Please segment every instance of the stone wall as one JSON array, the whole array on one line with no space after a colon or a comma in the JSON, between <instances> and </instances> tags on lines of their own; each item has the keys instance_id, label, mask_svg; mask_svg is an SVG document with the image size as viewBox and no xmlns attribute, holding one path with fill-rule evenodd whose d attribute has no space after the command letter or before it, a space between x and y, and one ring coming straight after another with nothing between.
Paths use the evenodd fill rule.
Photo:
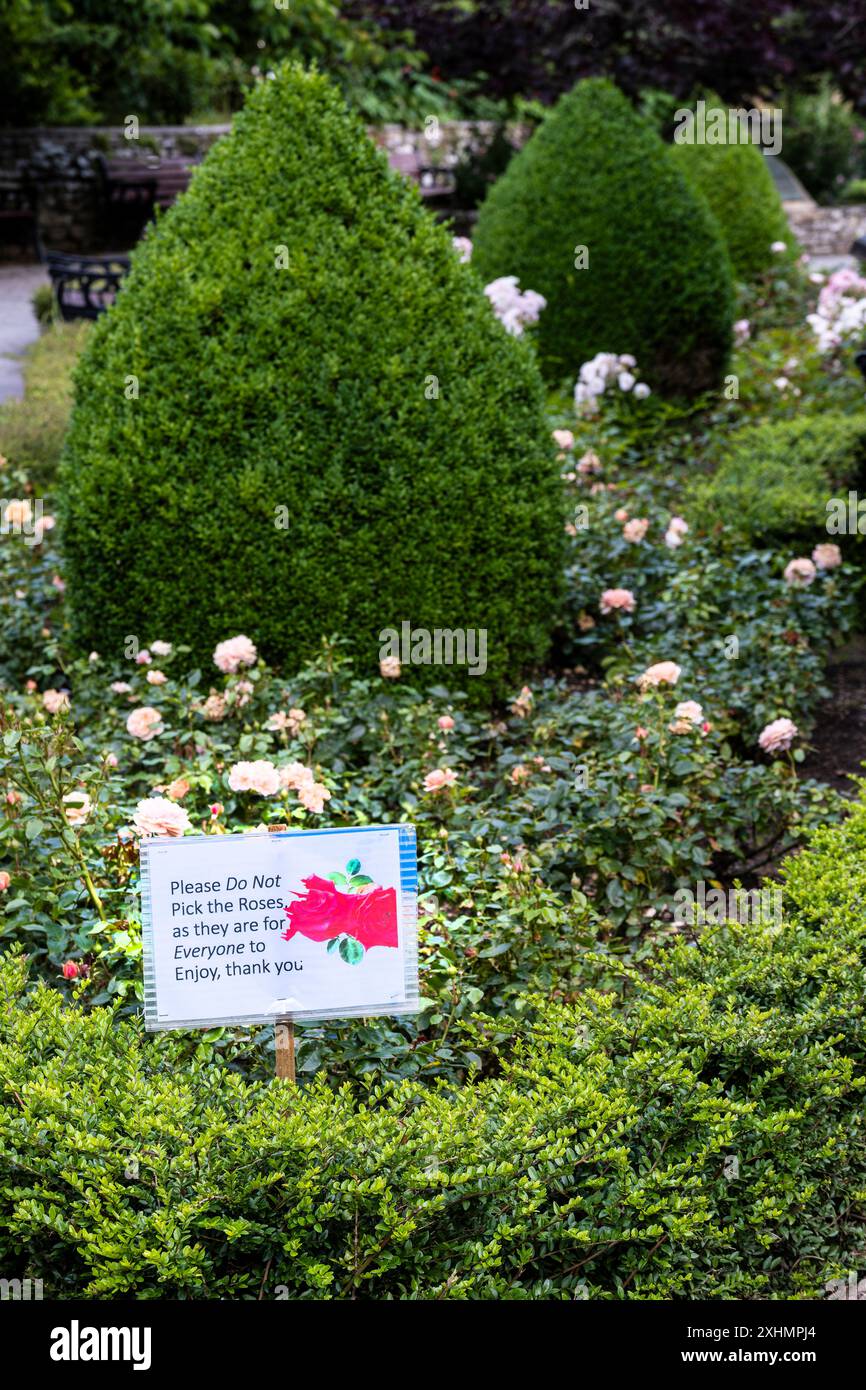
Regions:
<instances>
[{"instance_id":1,"label":"stone wall","mask_svg":"<svg viewBox=\"0 0 866 1390\"><path fill-rule=\"evenodd\" d=\"M102 155L113 161L125 159L151 169L161 160L199 161L229 128L229 124L206 126L141 126L135 139L128 139L124 127L49 127L0 130L0 171L11 174L25 167L38 171L40 236L44 246L52 250L90 253L125 249L120 246L103 244L105 237L100 228L101 184L93 156ZM493 122L439 122L432 119L424 131L414 131L392 124L370 130L371 137L384 149L397 166L406 169L407 164L450 170L462 159L482 155L497 131ZM526 137L526 129L516 126L508 132L511 143L520 144Z\"/></svg>"}]
</instances>

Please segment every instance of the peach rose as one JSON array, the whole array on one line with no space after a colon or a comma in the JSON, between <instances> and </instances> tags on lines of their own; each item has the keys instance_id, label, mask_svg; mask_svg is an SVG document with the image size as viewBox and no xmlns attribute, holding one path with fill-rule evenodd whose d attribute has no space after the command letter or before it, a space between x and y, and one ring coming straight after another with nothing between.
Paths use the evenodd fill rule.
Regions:
<instances>
[{"instance_id":1,"label":"peach rose","mask_svg":"<svg viewBox=\"0 0 866 1390\"><path fill-rule=\"evenodd\" d=\"M563 450L571 450L574 446L574 436L571 430L563 429L554 429L552 432L552 437L559 448Z\"/></svg>"},{"instance_id":2,"label":"peach rose","mask_svg":"<svg viewBox=\"0 0 866 1390\"><path fill-rule=\"evenodd\" d=\"M380 672L383 677L389 679L395 679L400 677L401 673L401 664L397 657L392 655L384 658L380 661Z\"/></svg>"},{"instance_id":3,"label":"peach rose","mask_svg":"<svg viewBox=\"0 0 866 1390\"><path fill-rule=\"evenodd\" d=\"M130 735L143 741L148 741L161 731L162 721L159 711L152 707L143 706L132 711L128 717L126 723L127 730Z\"/></svg>"},{"instance_id":4,"label":"peach rose","mask_svg":"<svg viewBox=\"0 0 866 1390\"><path fill-rule=\"evenodd\" d=\"M225 717L226 711L226 702L223 696L213 690L203 703L201 708L201 712L204 718L212 722L219 722Z\"/></svg>"},{"instance_id":5,"label":"peach rose","mask_svg":"<svg viewBox=\"0 0 866 1390\"><path fill-rule=\"evenodd\" d=\"M675 685L681 675L681 667L673 661L663 661L650 666L638 679L638 685L643 690L663 684Z\"/></svg>"},{"instance_id":6,"label":"peach rose","mask_svg":"<svg viewBox=\"0 0 866 1390\"><path fill-rule=\"evenodd\" d=\"M167 681L166 675L160 670L154 669L149 671L146 676L147 682L153 685L158 686L164 685Z\"/></svg>"},{"instance_id":7,"label":"peach rose","mask_svg":"<svg viewBox=\"0 0 866 1390\"><path fill-rule=\"evenodd\" d=\"M528 686L523 686L518 696L510 706L512 712L519 718L524 718L528 716L532 709L533 703L533 696L531 691Z\"/></svg>"},{"instance_id":8,"label":"peach rose","mask_svg":"<svg viewBox=\"0 0 866 1390\"><path fill-rule=\"evenodd\" d=\"M190 784L185 778L181 777L173 780L169 785L166 793L169 799L176 802L181 800L190 792Z\"/></svg>"},{"instance_id":9,"label":"peach rose","mask_svg":"<svg viewBox=\"0 0 866 1390\"><path fill-rule=\"evenodd\" d=\"M623 530L623 538L632 543L637 543L642 542L648 529L649 523L648 519L642 518L634 518L625 523Z\"/></svg>"},{"instance_id":10,"label":"peach rose","mask_svg":"<svg viewBox=\"0 0 866 1390\"><path fill-rule=\"evenodd\" d=\"M32 513L31 503L27 500L10 500L4 512L4 524L10 528L27 526L30 522Z\"/></svg>"},{"instance_id":11,"label":"peach rose","mask_svg":"<svg viewBox=\"0 0 866 1390\"><path fill-rule=\"evenodd\" d=\"M65 811L65 818L70 825L77 826L85 823L92 809L92 804L90 798L84 791L76 790L64 795L63 800Z\"/></svg>"}]
</instances>

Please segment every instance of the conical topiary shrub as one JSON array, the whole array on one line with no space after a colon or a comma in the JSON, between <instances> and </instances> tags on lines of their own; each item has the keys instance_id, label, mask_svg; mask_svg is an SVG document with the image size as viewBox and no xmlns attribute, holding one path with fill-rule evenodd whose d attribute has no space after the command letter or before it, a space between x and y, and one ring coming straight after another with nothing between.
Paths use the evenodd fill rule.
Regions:
<instances>
[{"instance_id":1,"label":"conical topiary shrub","mask_svg":"<svg viewBox=\"0 0 866 1390\"><path fill-rule=\"evenodd\" d=\"M786 259L792 259L796 252L796 242L787 221L781 201L765 160L757 147L748 143L733 144L684 143L672 145L672 149L679 166L692 187L704 196L719 224L726 243L735 275L748 283L779 262L779 254L770 250L774 243L785 242L788 249Z\"/></svg>"},{"instance_id":2,"label":"conical topiary shrub","mask_svg":"<svg viewBox=\"0 0 866 1390\"><path fill-rule=\"evenodd\" d=\"M551 380L573 379L582 363L601 351L634 354L640 375L659 390L693 395L720 382L729 349L733 306L731 268L720 232L705 202L694 194L659 136L609 80L588 78L563 97L493 188L481 208L474 238L473 263L485 282L506 274L518 276L521 287L538 291L549 301L539 322L538 339L543 370Z\"/></svg>"},{"instance_id":3,"label":"conical topiary shrub","mask_svg":"<svg viewBox=\"0 0 866 1390\"><path fill-rule=\"evenodd\" d=\"M376 671L385 629L486 632L486 681L496 687L545 654L555 617L563 527L558 471L543 414L543 386L529 345L506 334L473 276L406 180L392 171L325 77L291 65L255 88L231 133L214 147L186 193L136 250L131 274L115 306L95 327L77 373L75 407L62 467L63 531L74 636L83 647L116 652L129 634L187 642L205 662L217 641L243 631L270 660L296 668L332 633L344 637L364 670ZM433 663L408 672L410 678L482 687L459 666L460 637L438 646L453 672Z\"/></svg>"}]
</instances>

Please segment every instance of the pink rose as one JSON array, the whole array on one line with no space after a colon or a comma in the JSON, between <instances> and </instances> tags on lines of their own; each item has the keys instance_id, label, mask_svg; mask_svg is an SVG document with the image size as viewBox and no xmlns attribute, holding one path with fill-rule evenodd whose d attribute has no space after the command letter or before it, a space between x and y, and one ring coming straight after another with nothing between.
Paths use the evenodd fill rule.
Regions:
<instances>
[{"instance_id":1,"label":"pink rose","mask_svg":"<svg viewBox=\"0 0 866 1390\"><path fill-rule=\"evenodd\" d=\"M582 455L577 464L577 470L579 474L584 476L596 473L602 472L602 464L600 458L594 450L589 450Z\"/></svg>"},{"instance_id":2,"label":"pink rose","mask_svg":"<svg viewBox=\"0 0 866 1390\"><path fill-rule=\"evenodd\" d=\"M762 750L771 754L787 750L799 733L797 726L788 718L780 718L765 726L760 735L758 741Z\"/></svg>"},{"instance_id":3,"label":"pink rose","mask_svg":"<svg viewBox=\"0 0 866 1390\"><path fill-rule=\"evenodd\" d=\"M331 798L331 793L325 785L313 781L300 786L297 791L298 799L305 808L312 813L321 814L324 809L324 803Z\"/></svg>"},{"instance_id":4,"label":"pink rose","mask_svg":"<svg viewBox=\"0 0 866 1390\"><path fill-rule=\"evenodd\" d=\"M437 768L427 774L424 780L424 790L430 792L436 792L453 785L457 779L457 774L449 768Z\"/></svg>"},{"instance_id":5,"label":"pink rose","mask_svg":"<svg viewBox=\"0 0 866 1390\"><path fill-rule=\"evenodd\" d=\"M292 762L279 769L279 782L282 789L292 789L299 792L303 787L309 787L314 784L315 778L312 770L299 762Z\"/></svg>"},{"instance_id":6,"label":"pink rose","mask_svg":"<svg viewBox=\"0 0 866 1390\"><path fill-rule=\"evenodd\" d=\"M606 590L602 593L599 606L602 614L607 614L613 611L622 611L630 614L635 610L636 602L633 592L627 589L616 588Z\"/></svg>"},{"instance_id":7,"label":"pink rose","mask_svg":"<svg viewBox=\"0 0 866 1390\"><path fill-rule=\"evenodd\" d=\"M187 812L174 802L162 797L153 797L139 801L133 819L133 825L141 837L160 836L180 837L192 826Z\"/></svg>"},{"instance_id":8,"label":"pink rose","mask_svg":"<svg viewBox=\"0 0 866 1390\"><path fill-rule=\"evenodd\" d=\"M451 731L455 726L455 720L449 715L442 715L437 721L439 729L445 732Z\"/></svg>"},{"instance_id":9,"label":"pink rose","mask_svg":"<svg viewBox=\"0 0 866 1390\"><path fill-rule=\"evenodd\" d=\"M574 436L572 431L565 429L556 429L552 431L552 437L559 448L563 450L571 450L574 446Z\"/></svg>"},{"instance_id":10,"label":"pink rose","mask_svg":"<svg viewBox=\"0 0 866 1390\"><path fill-rule=\"evenodd\" d=\"M55 714L68 711L70 708L70 701L68 692L51 689L44 691L42 701L43 706L49 714Z\"/></svg>"},{"instance_id":11,"label":"pink rose","mask_svg":"<svg viewBox=\"0 0 866 1390\"><path fill-rule=\"evenodd\" d=\"M8 871L0 871L0 892L6 892L10 886L12 880Z\"/></svg>"},{"instance_id":12,"label":"pink rose","mask_svg":"<svg viewBox=\"0 0 866 1390\"><path fill-rule=\"evenodd\" d=\"M824 543L816 545L812 553L812 560L819 570L829 570L839 567L842 563L842 555L839 546L834 543Z\"/></svg>"},{"instance_id":13,"label":"pink rose","mask_svg":"<svg viewBox=\"0 0 866 1390\"><path fill-rule=\"evenodd\" d=\"M238 792L251 792L263 796L274 796L280 789L280 776L274 764L266 760L240 761L230 769L228 781L231 789Z\"/></svg>"},{"instance_id":14,"label":"pink rose","mask_svg":"<svg viewBox=\"0 0 866 1390\"><path fill-rule=\"evenodd\" d=\"M784 573L785 582L791 587L806 587L812 583L816 576L816 567L812 560L801 556L790 561L786 567Z\"/></svg>"},{"instance_id":15,"label":"pink rose","mask_svg":"<svg viewBox=\"0 0 866 1390\"><path fill-rule=\"evenodd\" d=\"M253 666L257 659L257 650L253 642L247 637L242 634L218 644L214 651L213 656L214 663L225 674L235 673L241 666Z\"/></svg>"},{"instance_id":16,"label":"pink rose","mask_svg":"<svg viewBox=\"0 0 866 1390\"><path fill-rule=\"evenodd\" d=\"M640 543L644 538L648 529L649 523L648 519L634 518L627 522L623 528L623 538L632 543Z\"/></svg>"}]
</instances>

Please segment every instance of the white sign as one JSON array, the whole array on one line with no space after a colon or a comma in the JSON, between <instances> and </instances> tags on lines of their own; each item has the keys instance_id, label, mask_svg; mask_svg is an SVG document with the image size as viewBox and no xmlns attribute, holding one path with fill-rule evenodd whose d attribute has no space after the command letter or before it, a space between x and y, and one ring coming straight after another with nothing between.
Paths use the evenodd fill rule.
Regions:
<instances>
[{"instance_id":1,"label":"white sign","mask_svg":"<svg viewBox=\"0 0 866 1390\"><path fill-rule=\"evenodd\" d=\"M141 849L145 1001L145 1024L150 1031L272 1021L417 1012L417 865L414 827L397 825L344 830L259 832L143 839Z\"/></svg>"}]
</instances>

